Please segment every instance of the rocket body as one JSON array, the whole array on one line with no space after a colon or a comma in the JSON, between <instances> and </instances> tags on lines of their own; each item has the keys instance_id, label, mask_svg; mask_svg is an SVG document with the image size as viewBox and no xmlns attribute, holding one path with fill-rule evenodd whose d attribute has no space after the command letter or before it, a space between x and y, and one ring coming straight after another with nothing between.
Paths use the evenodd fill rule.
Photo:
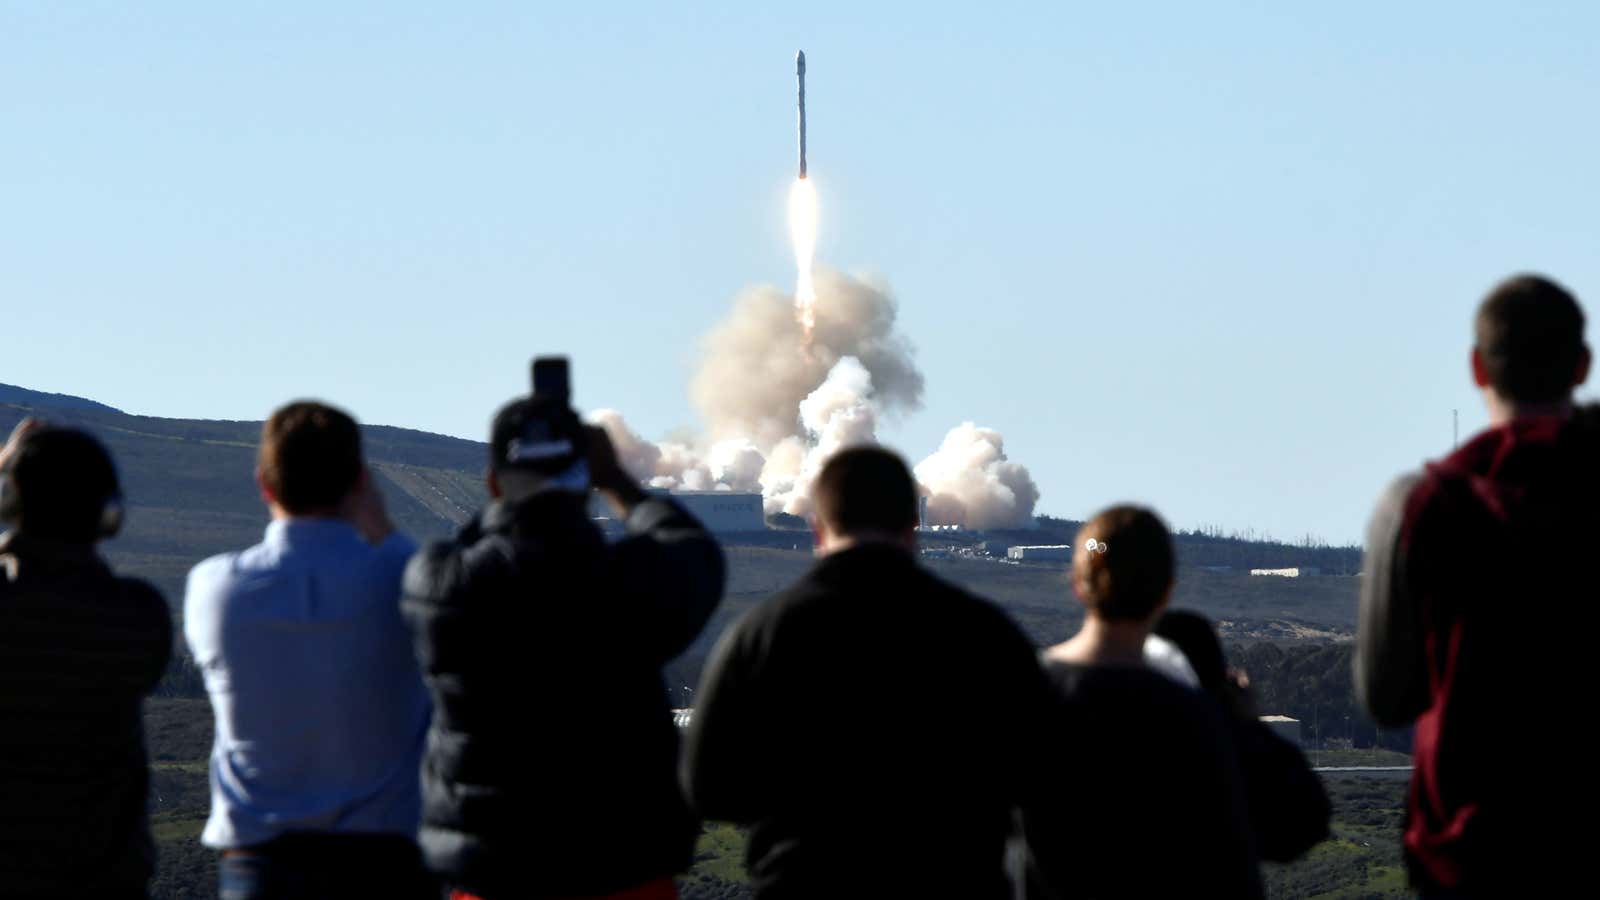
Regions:
<instances>
[{"instance_id":1,"label":"rocket body","mask_svg":"<svg viewBox=\"0 0 1600 900\"><path fill-rule=\"evenodd\" d=\"M796 58L798 93L798 118L799 178L804 180L807 176L806 149L806 126L805 83L806 65L804 51L799 51Z\"/></svg>"}]
</instances>

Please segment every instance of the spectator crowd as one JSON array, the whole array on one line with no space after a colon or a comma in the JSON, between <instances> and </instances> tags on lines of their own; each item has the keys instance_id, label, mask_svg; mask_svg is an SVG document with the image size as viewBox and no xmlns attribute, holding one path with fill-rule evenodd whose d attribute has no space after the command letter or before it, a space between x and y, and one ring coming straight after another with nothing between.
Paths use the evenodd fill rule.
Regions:
<instances>
[{"instance_id":1,"label":"spectator crowd","mask_svg":"<svg viewBox=\"0 0 1600 900\"><path fill-rule=\"evenodd\" d=\"M647 492L625 472L607 435L571 410L564 366L540 360L533 389L493 415L486 475L489 503L451 538L419 546L391 524L352 416L323 403L298 400L275 411L263 425L255 475L270 520L260 544L199 562L187 576L180 632L204 679L215 721L204 844L219 854L217 894L227 900L369 897L671 900L706 819L749 828L747 868L757 897L1261 897L1260 860L1292 861L1327 836L1330 803L1301 753L1258 721L1244 676L1229 668L1211 622L1168 606L1178 574L1171 535L1154 510L1126 504L1099 511L1080 528L1070 566L1071 593L1085 612L1080 631L1039 651L996 604L941 579L918 562L918 484L900 456L880 446L845 447L825 462L812 487L815 566L726 628L707 661L683 748L661 673L699 637L723 598L724 553L705 527L671 498ZM1594 780L1577 744L1531 748L1507 723L1549 717L1578 705L1594 623L1593 550L1600 542L1600 410L1573 402L1591 364L1579 303L1556 282L1526 274L1498 284L1478 307L1470 366L1491 417L1486 431L1383 492L1369 526L1354 671L1360 702L1385 726L1415 726L1414 770L1402 844L1414 888L1428 898L1546 895L1581 885ZM165 599L146 582L117 576L96 552L125 515L114 460L88 432L25 419L0 453L0 893L2 897L143 898L154 869L141 708L173 654L174 629ZM589 516L595 493L626 523L625 536L608 541ZM827 723L814 722L817 697L827 698Z\"/></svg>"}]
</instances>

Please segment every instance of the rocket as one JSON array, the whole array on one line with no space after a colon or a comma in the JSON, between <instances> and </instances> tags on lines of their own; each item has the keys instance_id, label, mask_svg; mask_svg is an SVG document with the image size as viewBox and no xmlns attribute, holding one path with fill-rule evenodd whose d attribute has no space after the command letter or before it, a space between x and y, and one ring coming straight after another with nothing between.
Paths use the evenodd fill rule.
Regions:
<instances>
[{"instance_id":1,"label":"rocket","mask_svg":"<svg viewBox=\"0 0 1600 900\"><path fill-rule=\"evenodd\" d=\"M806 121L805 98L805 83L806 65L804 50L797 52L796 63L796 69L798 88L798 130L799 152L799 178L804 180L807 176L806 151Z\"/></svg>"}]
</instances>

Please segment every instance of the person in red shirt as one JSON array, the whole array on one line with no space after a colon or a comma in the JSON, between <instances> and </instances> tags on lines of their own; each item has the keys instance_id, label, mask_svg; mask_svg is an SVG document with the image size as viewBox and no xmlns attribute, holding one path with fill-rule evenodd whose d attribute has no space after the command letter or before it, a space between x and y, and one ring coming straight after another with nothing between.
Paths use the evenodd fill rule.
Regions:
<instances>
[{"instance_id":1,"label":"person in red shirt","mask_svg":"<svg viewBox=\"0 0 1600 900\"><path fill-rule=\"evenodd\" d=\"M1369 529L1354 674L1358 696L1373 718L1387 727L1415 723L1414 770L1403 843L1413 882L1425 897L1552 895L1588 880L1589 827L1578 824L1595 809L1594 768L1581 747L1540 734L1586 709L1592 666L1583 650L1594 638L1597 583L1593 560L1600 543L1600 409L1576 407L1572 394L1589 372L1591 353L1583 338L1584 314L1569 291L1541 276L1522 274L1498 285L1479 307L1470 370L1489 411L1491 426L1444 459L1396 481L1381 498ZM1560 646L1568 634L1578 646Z\"/></svg>"}]
</instances>

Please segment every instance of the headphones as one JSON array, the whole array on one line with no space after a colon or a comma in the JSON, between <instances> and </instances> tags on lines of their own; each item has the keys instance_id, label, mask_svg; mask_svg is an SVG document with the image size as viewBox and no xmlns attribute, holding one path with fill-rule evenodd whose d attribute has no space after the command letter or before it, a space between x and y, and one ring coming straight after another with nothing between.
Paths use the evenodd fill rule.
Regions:
<instances>
[{"instance_id":1,"label":"headphones","mask_svg":"<svg viewBox=\"0 0 1600 900\"><path fill-rule=\"evenodd\" d=\"M120 489L115 488L102 500L96 528L97 539L107 539L115 536L120 530L125 518L125 506ZM18 523L21 515L21 496L14 483L12 470L15 465L14 460L0 470L0 522L13 529Z\"/></svg>"}]
</instances>

